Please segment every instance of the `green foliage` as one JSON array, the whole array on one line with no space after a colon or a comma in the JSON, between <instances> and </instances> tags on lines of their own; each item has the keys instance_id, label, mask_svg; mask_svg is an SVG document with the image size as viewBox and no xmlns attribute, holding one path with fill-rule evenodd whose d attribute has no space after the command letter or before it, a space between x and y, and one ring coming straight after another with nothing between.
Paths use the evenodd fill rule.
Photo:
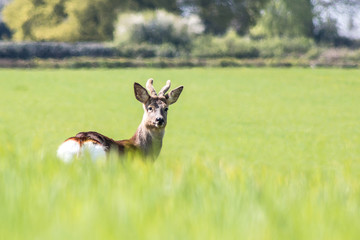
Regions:
<instances>
[{"instance_id":1,"label":"green foliage","mask_svg":"<svg viewBox=\"0 0 360 240\"><path fill-rule=\"evenodd\" d=\"M102 41L112 39L113 29L113 23L116 17L114 8L116 4L110 0L19 0L15 0L6 6L3 12L4 16L4 20L14 32L14 40L51 41Z\"/></svg>"},{"instance_id":2,"label":"green foliage","mask_svg":"<svg viewBox=\"0 0 360 240\"><path fill-rule=\"evenodd\" d=\"M205 35L200 37L195 40L193 46L192 55L196 57L201 57L206 58L208 57L213 58L220 57L225 55L226 49L224 45L220 45L215 43L215 38L209 35Z\"/></svg>"},{"instance_id":3,"label":"green foliage","mask_svg":"<svg viewBox=\"0 0 360 240\"><path fill-rule=\"evenodd\" d=\"M258 47L260 52L259 56L265 58L278 57L295 56L299 56L306 55L308 51L312 50L317 48L313 40L306 38L272 38L270 39L265 39L258 41Z\"/></svg>"},{"instance_id":4,"label":"green foliage","mask_svg":"<svg viewBox=\"0 0 360 240\"><path fill-rule=\"evenodd\" d=\"M193 55L199 57L224 57L249 58L256 58L259 54L258 50L253 43L249 39L238 37L234 31L229 31L225 36L221 37L213 37L207 36L200 38L195 42L193 50Z\"/></svg>"},{"instance_id":5,"label":"green foliage","mask_svg":"<svg viewBox=\"0 0 360 240\"><path fill-rule=\"evenodd\" d=\"M251 30L251 34L258 37L264 36L269 37L306 37L310 38L314 36L313 29L314 31L313 18L313 6L310 0L300 0L296 1L290 0L276 0L272 1L269 1L263 13L256 26Z\"/></svg>"},{"instance_id":6,"label":"green foliage","mask_svg":"<svg viewBox=\"0 0 360 240\"><path fill-rule=\"evenodd\" d=\"M139 58L137 57L144 58L151 58L156 56L156 46L147 44L137 44L135 45L125 45L120 48L121 55L125 57L132 58Z\"/></svg>"},{"instance_id":7,"label":"green foliage","mask_svg":"<svg viewBox=\"0 0 360 240\"><path fill-rule=\"evenodd\" d=\"M123 57L130 58L146 58L163 57L170 58L179 57L180 53L177 48L173 45L169 44L165 44L157 45L143 43L141 44L128 44L120 45L118 48L118 54Z\"/></svg>"},{"instance_id":8,"label":"green foliage","mask_svg":"<svg viewBox=\"0 0 360 240\"><path fill-rule=\"evenodd\" d=\"M255 58L259 57L266 58L278 57L297 56L306 55L307 52L316 47L316 46L313 40L306 38L270 38L258 40L249 40L251 39L237 36L234 31L230 31L222 37L215 37L207 36L198 38L195 42L192 52L193 56L202 57L214 57L212 58L223 57L248 58Z\"/></svg>"},{"instance_id":9,"label":"green foliage","mask_svg":"<svg viewBox=\"0 0 360 240\"><path fill-rule=\"evenodd\" d=\"M360 70L268 69L207 69L146 69L73 71L67 70L0 70L0 200L0 235L2 239L235 239L357 239L360 234L359 203L360 112L356 103L360 102ZM108 162L93 163L86 158L67 165L55 158L56 147L66 138L81 130L96 130L115 138L131 137L141 119L142 108L132 94L133 81L144 83L149 76L154 77L157 90L169 77L175 86L182 84L186 87L180 99L169 111L169 121L160 158L155 163L133 162L120 162L114 157Z\"/></svg>"},{"instance_id":10,"label":"green foliage","mask_svg":"<svg viewBox=\"0 0 360 240\"><path fill-rule=\"evenodd\" d=\"M174 45L170 44L161 44L157 49L157 56L162 57L171 58L180 56L181 53L178 50Z\"/></svg>"}]
</instances>

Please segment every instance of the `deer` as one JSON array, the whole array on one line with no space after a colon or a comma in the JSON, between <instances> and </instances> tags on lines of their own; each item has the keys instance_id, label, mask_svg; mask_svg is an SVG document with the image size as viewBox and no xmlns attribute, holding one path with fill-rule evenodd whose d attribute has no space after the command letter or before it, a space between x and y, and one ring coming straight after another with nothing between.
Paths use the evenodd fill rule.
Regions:
<instances>
[{"instance_id":1,"label":"deer","mask_svg":"<svg viewBox=\"0 0 360 240\"><path fill-rule=\"evenodd\" d=\"M110 152L114 152L121 156L127 155L130 153L134 153L144 159L150 159L154 160L159 156L162 146L163 139L167 122L168 107L176 102L183 90L183 86L178 87L167 93L171 85L171 80L167 81L165 86L157 94L153 86L153 80L151 77L146 84L148 91L138 83L134 82L134 88L135 98L142 104L144 112L142 120L135 133L130 139L116 141L97 132L91 131L78 133L73 137L68 138L58 147L57 156L64 162L68 163L79 157L84 156L84 153L89 153L91 159L95 160L99 158L107 158Z\"/></svg>"}]
</instances>

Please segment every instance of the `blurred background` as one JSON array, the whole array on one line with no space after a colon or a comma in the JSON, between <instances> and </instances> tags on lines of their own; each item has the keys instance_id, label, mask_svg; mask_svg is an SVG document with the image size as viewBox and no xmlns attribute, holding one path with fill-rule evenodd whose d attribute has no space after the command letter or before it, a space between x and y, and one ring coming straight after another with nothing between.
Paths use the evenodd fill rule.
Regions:
<instances>
[{"instance_id":1,"label":"blurred background","mask_svg":"<svg viewBox=\"0 0 360 240\"><path fill-rule=\"evenodd\" d=\"M115 67L148 66L231 66L252 65L259 66L266 65L331 66L358 67L360 58L360 0L228 0L108 0L0 0L0 65L13 66L24 64L28 66Z\"/></svg>"}]
</instances>

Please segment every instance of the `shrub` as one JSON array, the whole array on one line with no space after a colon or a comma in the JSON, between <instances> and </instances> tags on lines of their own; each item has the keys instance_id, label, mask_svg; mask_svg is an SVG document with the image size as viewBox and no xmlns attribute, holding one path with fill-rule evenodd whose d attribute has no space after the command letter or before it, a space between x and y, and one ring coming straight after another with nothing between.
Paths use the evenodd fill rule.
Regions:
<instances>
[{"instance_id":1,"label":"shrub","mask_svg":"<svg viewBox=\"0 0 360 240\"><path fill-rule=\"evenodd\" d=\"M113 47L109 47L99 43L78 43L74 44L57 42L24 42L20 43L8 42L0 42L0 58L13 58L18 59L41 58L61 58L82 56L101 57L107 57L119 55L119 53L117 49Z\"/></svg>"},{"instance_id":2,"label":"shrub","mask_svg":"<svg viewBox=\"0 0 360 240\"><path fill-rule=\"evenodd\" d=\"M222 38L218 39L219 44L224 44L226 48L227 56L239 58L255 58L259 56L259 52L255 45L254 46L254 42L250 41L250 39L238 36L235 31L231 30Z\"/></svg>"},{"instance_id":3,"label":"shrub","mask_svg":"<svg viewBox=\"0 0 360 240\"><path fill-rule=\"evenodd\" d=\"M157 50L156 46L147 44L128 44L120 47L119 48L120 55L124 57L131 58L148 58L155 57L156 55Z\"/></svg>"},{"instance_id":4,"label":"shrub","mask_svg":"<svg viewBox=\"0 0 360 240\"><path fill-rule=\"evenodd\" d=\"M352 50L351 54L349 54L348 58L351 60L356 61L360 61L360 49L358 49L353 51Z\"/></svg>"},{"instance_id":5,"label":"shrub","mask_svg":"<svg viewBox=\"0 0 360 240\"><path fill-rule=\"evenodd\" d=\"M307 53L311 49L315 47L314 43L311 39L305 38L267 38L269 39L264 39L257 42L257 44L259 51L259 56L265 58L277 57L296 56L302 55Z\"/></svg>"},{"instance_id":6,"label":"shrub","mask_svg":"<svg viewBox=\"0 0 360 240\"><path fill-rule=\"evenodd\" d=\"M270 38L258 40L254 40L244 37L240 37L233 31L229 31L227 34L221 37L216 37L208 36L200 37L194 41L194 47L193 45L192 55L198 57L207 57L214 58L223 57L246 58L256 58L260 57L264 58L285 57L292 56L296 57L304 55L307 56L307 53L311 50L310 56L313 57L320 54L316 49L317 48L313 40L306 38Z\"/></svg>"},{"instance_id":7,"label":"shrub","mask_svg":"<svg viewBox=\"0 0 360 240\"><path fill-rule=\"evenodd\" d=\"M242 38L236 35L235 31L229 31L226 35L222 37L218 37L206 36L198 38L194 43L193 50L193 55L197 57L209 57L213 58L222 57L251 58L255 58L259 56L259 52L253 42L246 38Z\"/></svg>"},{"instance_id":8,"label":"shrub","mask_svg":"<svg viewBox=\"0 0 360 240\"><path fill-rule=\"evenodd\" d=\"M180 52L178 51L174 45L168 44L162 44L157 47L156 55L159 57L163 57L172 58L180 56Z\"/></svg>"},{"instance_id":9,"label":"shrub","mask_svg":"<svg viewBox=\"0 0 360 240\"><path fill-rule=\"evenodd\" d=\"M305 55L305 58L310 60L314 60L318 58L321 54L323 50L322 48L315 46L314 46L310 48Z\"/></svg>"},{"instance_id":10,"label":"shrub","mask_svg":"<svg viewBox=\"0 0 360 240\"><path fill-rule=\"evenodd\" d=\"M214 40L216 39L215 38L209 35L205 35L200 37L195 40L193 44L192 55L196 57L207 58L215 58L224 56L226 53L226 49L224 45L219 44L219 42Z\"/></svg>"},{"instance_id":11,"label":"shrub","mask_svg":"<svg viewBox=\"0 0 360 240\"><path fill-rule=\"evenodd\" d=\"M240 65L239 63L233 60L229 60L225 59L226 60L221 60L220 62L220 66L223 67L239 67Z\"/></svg>"},{"instance_id":12,"label":"shrub","mask_svg":"<svg viewBox=\"0 0 360 240\"><path fill-rule=\"evenodd\" d=\"M143 43L159 45L166 43L171 44L178 48L188 48L194 37L203 32L204 28L199 18L195 16L190 16L184 18L167 12L163 10L158 10L153 12L131 13L127 13L119 15L117 25L116 23L114 38L116 43L120 44L123 43L135 43L139 44Z\"/></svg>"}]
</instances>

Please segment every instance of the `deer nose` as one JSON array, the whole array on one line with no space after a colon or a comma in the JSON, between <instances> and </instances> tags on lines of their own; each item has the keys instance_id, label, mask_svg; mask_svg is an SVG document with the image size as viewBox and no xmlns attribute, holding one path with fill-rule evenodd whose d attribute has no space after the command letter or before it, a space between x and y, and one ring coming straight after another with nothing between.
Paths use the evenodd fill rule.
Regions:
<instances>
[{"instance_id":1,"label":"deer nose","mask_svg":"<svg viewBox=\"0 0 360 240\"><path fill-rule=\"evenodd\" d=\"M164 123L164 119L160 117L156 118L156 120L159 124L163 124Z\"/></svg>"}]
</instances>

